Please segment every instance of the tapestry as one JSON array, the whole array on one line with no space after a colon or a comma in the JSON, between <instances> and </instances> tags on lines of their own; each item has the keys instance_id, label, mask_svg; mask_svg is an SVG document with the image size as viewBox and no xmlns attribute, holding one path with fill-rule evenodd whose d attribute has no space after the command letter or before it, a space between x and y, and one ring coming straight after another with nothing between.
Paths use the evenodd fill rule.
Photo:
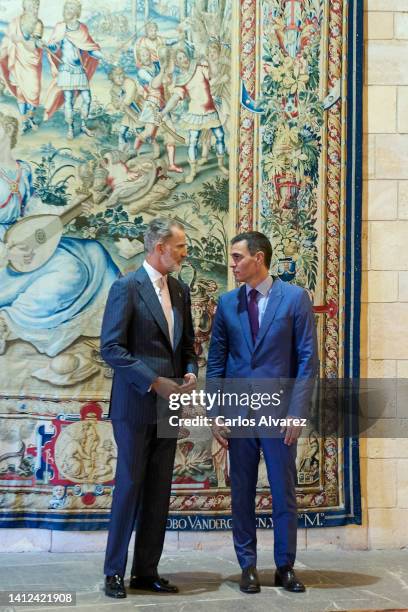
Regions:
<instances>
[{"instance_id":1,"label":"tapestry","mask_svg":"<svg viewBox=\"0 0 408 612\"><path fill-rule=\"evenodd\" d=\"M161 215L183 222L187 232L189 254L179 277L190 286L200 372L203 377L218 295L234 285L228 273L228 240L237 232L256 228L270 236L274 251L272 272L285 281L305 287L314 301L322 378L358 377L359 314L360 148L361 9L350 0L119 0L110 5L103 0L12 0L2 5L0 25L0 400L0 525L4 527L35 527L78 530L107 529L114 480L116 449L107 415L113 373L101 357L99 339L103 311L109 289L119 275L135 270L144 260L143 235L148 221ZM299 526L316 527L361 522L357 439L326 435L311 429L298 445ZM228 454L213 440L209 428L180 429L176 454L168 529L231 529ZM271 528L271 500L265 467L261 461L256 502L259 527Z\"/></svg>"}]
</instances>

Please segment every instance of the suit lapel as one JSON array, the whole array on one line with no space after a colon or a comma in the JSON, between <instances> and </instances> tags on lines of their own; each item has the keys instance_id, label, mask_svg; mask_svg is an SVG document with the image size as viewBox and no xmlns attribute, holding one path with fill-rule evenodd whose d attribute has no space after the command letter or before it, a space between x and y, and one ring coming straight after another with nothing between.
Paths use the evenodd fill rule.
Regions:
<instances>
[{"instance_id":1,"label":"suit lapel","mask_svg":"<svg viewBox=\"0 0 408 612\"><path fill-rule=\"evenodd\" d=\"M238 296L238 314L241 325L246 342L251 353L253 352L254 348L250 326L247 305L247 301L245 285L244 285L239 289Z\"/></svg>"},{"instance_id":2,"label":"suit lapel","mask_svg":"<svg viewBox=\"0 0 408 612\"><path fill-rule=\"evenodd\" d=\"M281 301L283 296L282 285L282 281L278 278L274 278L268 301L262 320L261 326L258 333L255 344L254 351L255 351L261 342L274 319L276 312Z\"/></svg>"},{"instance_id":3,"label":"suit lapel","mask_svg":"<svg viewBox=\"0 0 408 612\"><path fill-rule=\"evenodd\" d=\"M141 286L140 289L139 294L149 309L156 322L167 339L171 346L167 321L160 303L155 289L144 267L142 265L135 273L135 281Z\"/></svg>"},{"instance_id":4,"label":"suit lapel","mask_svg":"<svg viewBox=\"0 0 408 612\"><path fill-rule=\"evenodd\" d=\"M168 278L168 285L172 304L172 308L174 317L174 351L177 346L182 336L183 326L183 296L182 289L180 285L174 278L169 275Z\"/></svg>"}]
</instances>

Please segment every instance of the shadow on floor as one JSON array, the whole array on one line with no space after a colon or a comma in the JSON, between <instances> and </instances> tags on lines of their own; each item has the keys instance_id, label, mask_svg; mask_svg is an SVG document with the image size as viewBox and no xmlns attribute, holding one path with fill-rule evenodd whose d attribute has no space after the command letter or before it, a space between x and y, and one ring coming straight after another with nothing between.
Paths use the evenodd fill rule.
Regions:
<instances>
[{"instance_id":1,"label":"shadow on floor","mask_svg":"<svg viewBox=\"0 0 408 612\"><path fill-rule=\"evenodd\" d=\"M308 587L316 589L348 588L353 587L361 587L375 584L379 582L379 578L375 576L353 572L345 572L324 570L295 570L301 581ZM261 586L270 587L275 586L274 575L274 570L260 570L259 575ZM238 583L240 579L240 574L236 574L224 578L227 581Z\"/></svg>"},{"instance_id":2,"label":"shadow on floor","mask_svg":"<svg viewBox=\"0 0 408 612\"><path fill-rule=\"evenodd\" d=\"M171 573L165 572L166 579L170 580L170 582L177 585L181 595L198 595L204 593L218 591L224 580L221 574L208 572L189 572ZM140 589L134 590L129 588L127 583L128 590L130 594L141 593L152 593L149 591L144 591Z\"/></svg>"}]
</instances>

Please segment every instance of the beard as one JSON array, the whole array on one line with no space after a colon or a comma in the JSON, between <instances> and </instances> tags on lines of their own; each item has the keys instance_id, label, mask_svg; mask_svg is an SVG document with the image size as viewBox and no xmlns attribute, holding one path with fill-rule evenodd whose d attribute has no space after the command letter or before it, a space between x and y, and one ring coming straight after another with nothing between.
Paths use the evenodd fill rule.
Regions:
<instances>
[{"instance_id":1,"label":"beard","mask_svg":"<svg viewBox=\"0 0 408 612\"><path fill-rule=\"evenodd\" d=\"M180 272L182 266L182 262L179 263L173 262L172 266L169 270L169 272Z\"/></svg>"},{"instance_id":2,"label":"beard","mask_svg":"<svg viewBox=\"0 0 408 612\"><path fill-rule=\"evenodd\" d=\"M171 255L166 255L164 259L164 263L169 273L170 272L180 272L182 265L183 262L176 262Z\"/></svg>"}]
</instances>

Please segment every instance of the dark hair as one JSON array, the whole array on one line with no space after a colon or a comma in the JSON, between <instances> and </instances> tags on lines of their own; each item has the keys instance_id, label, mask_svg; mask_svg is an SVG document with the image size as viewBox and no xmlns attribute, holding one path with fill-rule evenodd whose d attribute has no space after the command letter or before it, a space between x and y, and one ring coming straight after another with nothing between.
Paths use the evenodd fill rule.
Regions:
<instances>
[{"instance_id":1,"label":"dark hair","mask_svg":"<svg viewBox=\"0 0 408 612\"><path fill-rule=\"evenodd\" d=\"M272 253L272 248L271 244L269 240L263 233L255 231L251 231L242 233L234 237L231 241L231 245L232 245L245 240L249 251L252 256L261 251L264 255L264 260L265 266L269 269L271 263Z\"/></svg>"}]
</instances>

